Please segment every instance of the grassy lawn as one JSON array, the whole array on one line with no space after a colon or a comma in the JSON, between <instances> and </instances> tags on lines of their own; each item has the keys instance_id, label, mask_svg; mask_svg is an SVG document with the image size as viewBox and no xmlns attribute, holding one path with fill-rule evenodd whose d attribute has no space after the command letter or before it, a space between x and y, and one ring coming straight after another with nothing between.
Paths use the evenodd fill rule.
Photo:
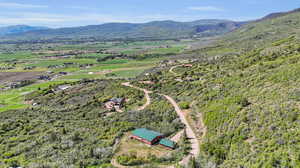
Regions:
<instances>
[{"instance_id":1,"label":"grassy lawn","mask_svg":"<svg viewBox=\"0 0 300 168\"><path fill-rule=\"evenodd\" d=\"M51 65L63 65L65 63L69 63L86 64L93 64L97 63L96 59L58 59L54 60L35 60L34 63L26 64L26 66L30 66L43 67L47 67Z\"/></svg>"},{"instance_id":2,"label":"grassy lawn","mask_svg":"<svg viewBox=\"0 0 300 168\"><path fill-rule=\"evenodd\" d=\"M1 92L0 95L0 112L6 111L9 110L24 108L30 106L24 103L24 96L29 93L35 91L39 89L37 88L41 88L41 89L49 87L50 85L61 84L59 83L63 83L66 81L52 81L48 82L36 84L17 89L13 89Z\"/></svg>"},{"instance_id":3,"label":"grassy lawn","mask_svg":"<svg viewBox=\"0 0 300 168\"><path fill-rule=\"evenodd\" d=\"M38 56L33 54L29 52L16 52L18 53L8 54L0 53L0 61L12 60L19 59L28 59L37 58Z\"/></svg>"},{"instance_id":4,"label":"grassy lawn","mask_svg":"<svg viewBox=\"0 0 300 168\"><path fill-rule=\"evenodd\" d=\"M133 78L137 76L143 72L147 69L149 69L152 67L136 67L138 68L133 68L125 70L123 69L115 70L111 73L115 75L116 75L117 78Z\"/></svg>"},{"instance_id":5,"label":"grassy lawn","mask_svg":"<svg viewBox=\"0 0 300 168\"><path fill-rule=\"evenodd\" d=\"M177 47L163 48L156 48L149 51L148 52L148 53L153 54L164 54L175 53L179 53L186 47L182 46L175 46Z\"/></svg>"}]
</instances>

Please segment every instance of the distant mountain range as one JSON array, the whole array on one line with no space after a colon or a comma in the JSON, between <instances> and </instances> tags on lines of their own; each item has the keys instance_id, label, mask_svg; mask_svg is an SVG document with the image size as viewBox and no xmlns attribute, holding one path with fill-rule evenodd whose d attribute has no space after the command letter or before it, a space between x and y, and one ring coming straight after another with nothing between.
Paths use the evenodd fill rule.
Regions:
<instances>
[{"instance_id":1,"label":"distant mountain range","mask_svg":"<svg viewBox=\"0 0 300 168\"><path fill-rule=\"evenodd\" d=\"M157 21L146 23L137 24L129 23L110 23L99 25L82 26L82 27L65 28L51 29L40 27L21 26L16 26L8 27L0 29L1 41L27 41L42 40L46 41L67 40L81 40L86 39L93 40L105 40L128 39L166 39L185 38L194 36L203 37L207 37L211 36L220 35L235 30L247 22L237 22L226 20L197 20L199 21L187 22L163 21Z\"/></svg>"},{"instance_id":2,"label":"distant mountain range","mask_svg":"<svg viewBox=\"0 0 300 168\"><path fill-rule=\"evenodd\" d=\"M209 37L226 34L241 27L245 28L238 32L243 33L247 29L252 29L255 24L251 24L248 26L242 26L250 22L237 22L228 20L208 19L206 20L201 20L189 22L163 21L156 21L145 23L110 23L98 25L93 25L77 27L65 28L52 29L45 27L38 27L23 25L4 27L0 28L0 42L3 43L10 42L14 43L18 42L46 42L69 41L91 41L114 40L149 40L170 39L174 39L196 37ZM299 13L300 9L297 9L287 12L272 13L260 19L251 22L253 23L259 23L260 21L269 20L295 13ZM259 30L263 31L267 34L273 31L268 31L269 22L264 29ZM233 41L239 40L240 39L235 37Z\"/></svg>"},{"instance_id":3,"label":"distant mountain range","mask_svg":"<svg viewBox=\"0 0 300 168\"><path fill-rule=\"evenodd\" d=\"M50 28L45 27L37 27L33 26L21 25L16 25L14 26L0 27L0 35L7 35L11 34L24 33L29 31L46 30Z\"/></svg>"}]
</instances>

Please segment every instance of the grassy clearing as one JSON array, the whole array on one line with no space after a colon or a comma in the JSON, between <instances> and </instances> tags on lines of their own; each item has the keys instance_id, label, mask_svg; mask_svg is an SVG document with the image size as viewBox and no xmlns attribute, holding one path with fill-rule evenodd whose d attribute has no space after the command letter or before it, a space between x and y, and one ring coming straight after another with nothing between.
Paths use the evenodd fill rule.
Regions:
<instances>
[{"instance_id":1,"label":"grassy clearing","mask_svg":"<svg viewBox=\"0 0 300 168\"><path fill-rule=\"evenodd\" d=\"M174 54L179 53L186 47L182 46L175 46L177 47L163 48L159 48L153 49L147 52L147 53L152 54L165 54L174 53Z\"/></svg>"},{"instance_id":2,"label":"grassy clearing","mask_svg":"<svg viewBox=\"0 0 300 168\"><path fill-rule=\"evenodd\" d=\"M58 79L76 80L85 79L85 78L90 79L94 79L115 78L133 78L137 76L142 73L142 72L155 66L156 63L160 61L160 59L152 59L139 61L133 60L127 60L123 59L125 60L114 60L103 62L102 63L90 68L81 70L72 69L71 70L66 72L74 72L72 75L64 76ZM89 74L91 72L94 74ZM108 70L108 75L107 73ZM104 75L107 74L106 76Z\"/></svg>"},{"instance_id":3,"label":"grassy clearing","mask_svg":"<svg viewBox=\"0 0 300 168\"><path fill-rule=\"evenodd\" d=\"M26 59L30 59L37 58L37 55L35 55L29 52L16 52L18 53L8 54L1 54L0 52L0 61L17 60L15 59L21 60Z\"/></svg>"},{"instance_id":4,"label":"grassy clearing","mask_svg":"<svg viewBox=\"0 0 300 168\"><path fill-rule=\"evenodd\" d=\"M31 60L35 62L34 63L26 64L26 66L30 66L43 67L47 67L51 65L63 65L65 63L69 63L86 64L95 64L98 62L94 59L58 59L54 60Z\"/></svg>"},{"instance_id":5,"label":"grassy clearing","mask_svg":"<svg viewBox=\"0 0 300 168\"><path fill-rule=\"evenodd\" d=\"M119 69L121 70L114 70L112 74L115 74L113 75L117 78L133 78L137 76L143 72L147 69L152 68L150 67L141 67L137 68L134 68L125 70Z\"/></svg>"}]
</instances>

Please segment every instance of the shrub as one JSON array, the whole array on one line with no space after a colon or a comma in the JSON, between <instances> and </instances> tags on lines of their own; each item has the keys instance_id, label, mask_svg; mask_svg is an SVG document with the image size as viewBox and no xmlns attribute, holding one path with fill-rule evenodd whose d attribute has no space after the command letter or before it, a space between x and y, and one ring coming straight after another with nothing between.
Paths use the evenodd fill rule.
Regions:
<instances>
[{"instance_id":1,"label":"shrub","mask_svg":"<svg viewBox=\"0 0 300 168\"><path fill-rule=\"evenodd\" d=\"M135 166L140 165L146 163L146 160L143 158L139 158L135 155L131 154L129 155L121 155L117 157L117 162L122 165L127 166Z\"/></svg>"},{"instance_id":2,"label":"shrub","mask_svg":"<svg viewBox=\"0 0 300 168\"><path fill-rule=\"evenodd\" d=\"M180 102L179 105L181 109L189 109L190 107L189 102Z\"/></svg>"}]
</instances>

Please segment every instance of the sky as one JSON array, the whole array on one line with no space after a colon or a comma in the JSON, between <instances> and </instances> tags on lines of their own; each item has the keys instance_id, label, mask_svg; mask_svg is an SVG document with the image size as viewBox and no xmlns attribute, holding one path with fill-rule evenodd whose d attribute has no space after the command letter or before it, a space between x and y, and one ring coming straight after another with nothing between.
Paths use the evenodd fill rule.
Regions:
<instances>
[{"instance_id":1,"label":"sky","mask_svg":"<svg viewBox=\"0 0 300 168\"><path fill-rule=\"evenodd\" d=\"M204 19L225 19L239 21L254 20L262 17L270 13L276 12L293 10L300 7L300 0L294 0L281 0L0 0L0 26L17 25L22 24L36 26L45 26L54 28L63 27L69 27L101 24L111 22L121 22L142 23L152 21L164 20L185 21L190 21Z\"/></svg>"}]
</instances>

